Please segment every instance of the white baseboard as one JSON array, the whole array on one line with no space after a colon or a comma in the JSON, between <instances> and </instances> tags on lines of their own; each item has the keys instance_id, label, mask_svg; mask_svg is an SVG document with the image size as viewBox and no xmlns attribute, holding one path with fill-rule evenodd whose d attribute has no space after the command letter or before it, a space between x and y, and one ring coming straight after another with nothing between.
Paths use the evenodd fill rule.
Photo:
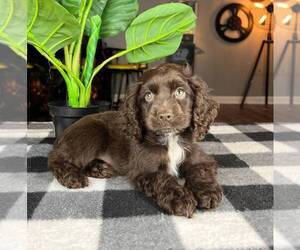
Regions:
<instances>
[{"instance_id":1,"label":"white baseboard","mask_svg":"<svg viewBox=\"0 0 300 250\"><path fill-rule=\"evenodd\" d=\"M240 104L242 100L242 96L214 96L214 99L220 103L221 104ZM269 104L289 104L290 100L290 97L288 96L278 96L276 97L269 97ZM263 96L248 96L245 103L248 104L264 104L265 102L265 97ZM300 96L295 96L294 99L294 104L300 104Z\"/></svg>"},{"instance_id":2,"label":"white baseboard","mask_svg":"<svg viewBox=\"0 0 300 250\"><path fill-rule=\"evenodd\" d=\"M288 96L276 96L272 99L274 99L274 103L275 105L278 104L290 104L290 97ZM300 96L294 96L293 101L293 102L295 105L299 105L300 103Z\"/></svg>"},{"instance_id":3,"label":"white baseboard","mask_svg":"<svg viewBox=\"0 0 300 250\"><path fill-rule=\"evenodd\" d=\"M241 96L214 96L214 99L220 103L221 104L240 104L242 100L243 97ZM265 97L263 96L248 96L246 99L246 104L264 104L265 102ZM273 97L269 97L269 103L273 103Z\"/></svg>"}]
</instances>

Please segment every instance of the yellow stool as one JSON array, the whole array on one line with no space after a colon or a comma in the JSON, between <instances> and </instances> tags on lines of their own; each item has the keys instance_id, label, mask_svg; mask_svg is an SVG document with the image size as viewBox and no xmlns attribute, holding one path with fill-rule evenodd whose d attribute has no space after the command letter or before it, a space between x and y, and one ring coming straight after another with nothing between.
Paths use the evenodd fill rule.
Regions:
<instances>
[{"instance_id":1,"label":"yellow stool","mask_svg":"<svg viewBox=\"0 0 300 250\"><path fill-rule=\"evenodd\" d=\"M114 94L113 98L112 99L112 108L117 109L122 101L121 95L122 89L127 89L129 85L130 81L130 75L135 74L138 78L142 75L144 70L147 69L147 64L120 64L116 63L116 64L112 63L107 65L107 69L112 72L111 73L113 77L114 74L120 74L121 76L121 80L120 84L116 84L116 88L113 94ZM123 80L125 77L125 87L123 84Z\"/></svg>"}]
</instances>

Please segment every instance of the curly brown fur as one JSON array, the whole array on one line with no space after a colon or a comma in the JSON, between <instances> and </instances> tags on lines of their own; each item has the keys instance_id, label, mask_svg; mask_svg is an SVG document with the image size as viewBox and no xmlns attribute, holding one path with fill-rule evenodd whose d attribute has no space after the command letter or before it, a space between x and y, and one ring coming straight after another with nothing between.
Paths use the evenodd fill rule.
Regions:
<instances>
[{"instance_id":1,"label":"curly brown fur","mask_svg":"<svg viewBox=\"0 0 300 250\"><path fill-rule=\"evenodd\" d=\"M157 171L157 172L141 174L135 178L134 182L137 189L145 193L147 197L152 197L156 201L159 206L171 214L183 216L190 218L193 214L195 210L197 203L192 192L185 188L180 185L175 177L168 174L162 171Z\"/></svg>"},{"instance_id":2,"label":"curly brown fur","mask_svg":"<svg viewBox=\"0 0 300 250\"><path fill-rule=\"evenodd\" d=\"M201 208L215 208L222 198L222 191L216 180L216 170L215 163L204 153L199 148L198 141L204 138L210 126L217 114L218 104L209 96L207 85L201 80L192 74L189 67L172 64L165 64L145 72L142 79L128 90L125 102L120 111L113 111L86 116L66 129L61 138L57 141L49 155L48 164L54 175L61 184L70 188L80 188L88 185L88 177L107 178L118 175L125 175L133 183L136 188L155 200L160 207L172 214L191 217L197 205ZM179 172L186 180L184 187L178 183L178 176Z\"/></svg>"},{"instance_id":3,"label":"curly brown fur","mask_svg":"<svg viewBox=\"0 0 300 250\"><path fill-rule=\"evenodd\" d=\"M184 163L181 168L182 175L185 177L185 187L193 192L198 204L198 208L211 209L216 208L222 200L222 188L218 183L216 178L217 174L217 166L215 160L211 157L205 154L197 144L194 144L192 149L195 153L189 156Z\"/></svg>"},{"instance_id":4,"label":"curly brown fur","mask_svg":"<svg viewBox=\"0 0 300 250\"><path fill-rule=\"evenodd\" d=\"M203 140L208 131L210 126L213 122L217 115L219 107L218 103L217 103L209 96L207 84L195 76L190 77L191 85L193 89L195 94L195 98L193 112L193 124L194 128L193 133L194 138L196 141Z\"/></svg>"}]
</instances>

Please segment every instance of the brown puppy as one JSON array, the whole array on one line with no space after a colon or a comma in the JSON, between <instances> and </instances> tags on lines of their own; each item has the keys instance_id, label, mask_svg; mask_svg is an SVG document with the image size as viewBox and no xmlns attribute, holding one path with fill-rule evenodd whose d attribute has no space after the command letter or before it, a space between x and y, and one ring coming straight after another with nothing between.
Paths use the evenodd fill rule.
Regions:
<instances>
[{"instance_id":1,"label":"brown puppy","mask_svg":"<svg viewBox=\"0 0 300 250\"><path fill-rule=\"evenodd\" d=\"M191 217L196 207L209 209L214 208L220 203L222 196L222 190L216 179L216 165L213 159L205 154L196 142L204 138L210 126L217 114L218 104L209 97L207 85L191 73L190 67L171 64L162 64L162 65L145 73L141 81L128 90L124 105L120 111L114 111L90 115L83 118L68 128L55 145L49 156L48 164L54 175L61 184L69 188L82 188L88 185L88 176L98 178L107 178L118 175L126 175L136 188L155 200L160 207L172 214ZM185 178L185 185L178 184L178 176Z\"/></svg>"}]
</instances>

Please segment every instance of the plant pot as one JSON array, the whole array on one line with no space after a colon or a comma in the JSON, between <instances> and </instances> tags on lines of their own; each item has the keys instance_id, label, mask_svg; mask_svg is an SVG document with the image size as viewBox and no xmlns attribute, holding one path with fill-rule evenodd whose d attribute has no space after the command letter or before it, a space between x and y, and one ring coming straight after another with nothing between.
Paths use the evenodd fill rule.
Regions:
<instances>
[{"instance_id":1,"label":"plant pot","mask_svg":"<svg viewBox=\"0 0 300 250\"><path fill-rule=\"evenodd\" d=\"M90 114L93 114L110 110L110 103L108 102L102 101L92 104L85 108L73 108L66 106L65 102L59 101L55 102L52 102L48 103L50 115L51 115L54 125L56 138L59 138L62 134L65 129L69 126L83 117Z\"/></svg>"}]
</instances>

